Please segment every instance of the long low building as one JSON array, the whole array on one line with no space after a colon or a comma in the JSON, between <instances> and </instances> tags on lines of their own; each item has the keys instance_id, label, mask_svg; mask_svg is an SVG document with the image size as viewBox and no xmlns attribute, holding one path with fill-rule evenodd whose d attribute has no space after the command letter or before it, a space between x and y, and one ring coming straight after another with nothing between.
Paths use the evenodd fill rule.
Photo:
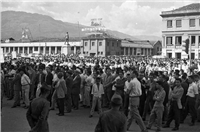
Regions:
<instances>
[{"instance_id":1,"label":"long low building","mask_svg":"<svg viewBox=\"0 0 200 132\"><path fill-rule=\"evenodd\" d=\"M29 42L27 43L1 43L1 48L3 48L3 50L4 54L9 53L13 52L11 51L16 51L18 53L25 54L25 53L29 54L33 53L40 54L61 54L59 53L63 54L64 52L62 47L65 46L65 42ZM69 43L71 47L71 53L74 53L81 52L82 46L81 42L80 41L78 42L69 42Z\"/></svg>"}]
</instances>

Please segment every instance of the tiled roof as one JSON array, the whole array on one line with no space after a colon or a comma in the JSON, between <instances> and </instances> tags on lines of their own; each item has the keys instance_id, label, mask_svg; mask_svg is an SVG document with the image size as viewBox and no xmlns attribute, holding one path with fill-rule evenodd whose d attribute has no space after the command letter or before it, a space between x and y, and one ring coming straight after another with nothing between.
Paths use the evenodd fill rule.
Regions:
<instances>
[{"instance_id":1,"label":"tiled roof","mask_svg":"<svg viewBox=\"0 0 200 132\"><path fill-rule=\"evenodd\" d=\"M187 5L174 10L172 11L183 11L196 10L200 10L200 3L192 3L194 4Z\"/></svg>"}]
</instances>

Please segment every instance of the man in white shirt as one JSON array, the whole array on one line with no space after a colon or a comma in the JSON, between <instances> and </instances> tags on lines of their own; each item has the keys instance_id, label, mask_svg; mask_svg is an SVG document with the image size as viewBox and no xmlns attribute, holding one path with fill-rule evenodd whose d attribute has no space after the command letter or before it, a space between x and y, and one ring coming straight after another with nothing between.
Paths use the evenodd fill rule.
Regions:
<instances>
[{"instance_id":1,"label":"man in white shirt","mask_svg":"<svg viewBox=\"0 0 200 132\"><path fill-rule=\"evenodd\" d=\"M129 93L130 114L130 117L128 119L127 131L130 127L133 119L134 117L139 126L142 132L147 132L146 126L145 126L143 121L139 113L138 106L139 108L139 101L141 100L139 100L142 93L141 88L141 83L138 81L137 76L138 78L138 73L137 71L133 71L132 74L133 79L131 81L128 90L127 88L127 93Z\"/></svg>"},{"instance_id":2,"label":"man in white shirt","mask_svg":"<svg viewBox=\"0 0 200 132\"><path fill-rule=\"evenodd\" d=\"M22 88L22 92L23 96L22 94L23 100L25 103L25 107L23 108L27 109L29 106L30 102L29 98L30 84L30 80L28 76L24 73L23 69L19 69L21 76L21 82Z\"/></svg>"},{"instance_id":3,"label":"man in white shirt","mask_svg":"<svg viewBox=\"0 0 200 132\"><path fill-rule=\"evenodd\" d=\"M126 116L127 117L128 117L128 113L129 101L129 93L127 93L128 88L130 87L131 77L130 72L127 72L126 75L127 82L126 80L125 85L124 91L125 91L124 105L124 113Z\"/></svg>"},{"instance_id":4,"label":"man in white shirt","mask_svg":"<svg viewBox=\"0 0 200 132\"><path fill-rule=\"evenodd\" d=\"M198 95L198 88L195 82L194 81L194 75L192 75L188 77L188 82L190 83L189 86L188 91L186 95L187 96L184 112L184 116L182 121L181 121L182 123L187 116L189 112L190 112L192 119L190 124L188 125L193 126L195 125L195 121L197 116L197 112L195 106L196 102L197 104L198 98L197 99Z\"/></svg>"}]
</instances>

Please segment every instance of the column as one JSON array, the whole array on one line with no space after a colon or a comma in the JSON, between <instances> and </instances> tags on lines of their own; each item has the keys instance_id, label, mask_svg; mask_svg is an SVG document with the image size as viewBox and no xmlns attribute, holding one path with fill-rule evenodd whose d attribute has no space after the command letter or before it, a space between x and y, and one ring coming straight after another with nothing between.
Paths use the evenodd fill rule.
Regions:
<instances>
[{"instance_id":1,"label":"column","mask_svg":"<svg viewBox=\"0 0 200 132\"><path fill-rule=\"evenodd\" d=\"M128 55L130 55L130 47L128 47Z\"/></svg>"},{"instance_id":2,"label":"column","mask_svg":"<svg viewBox=\"0 0 200 132\"><path fill-rule=\"evenodd\" d=\"M29 54L29 48L31 47L27 47L27 54Z\"/></svg>"},{"instance_id":3,"label":"column","mask_svg":"<svg viewBox=\"0 0 200 132\"><path fill-rule=\"evenodd\" d=\"M55 46L55 54L57 54L57 46Z\"/></svg>"},{"instance_id":4,"label":"column","mask_svg":"<svg viewBox=\"0 0 200 132\"><path fill-rule=\"evenodd\" d=\"M51 54L51 47L49 45L49 54Z\"/></svg>"},{"instance_id":5,"label":"column","mask_svg":"<svg viewBox=\"0 0 200 132\"><path fill-rule=\"evenodd\" d=\"M176 48L175 43L175 36L172 36L172 43L174 46L174 48Z\"/></svg>"},{"instance_id":6,"label":"column","mask_svg":"<svg viewBox=\"0 0 200 132\"><path fill-rule=\"evenodd\" d=\"M126 55L126 47L124 47L124 55Z\"/></svg>"},{"instance_id":7,"label":"column","mask_svg":"<svg viewBox=\"0 0 200 132\"><path fill-rule=\"evenodd\" d=\"M21 48L17 47L17 51L19 54L19 49Z\"/></svg>"},{"instance_id":8,"label":"column","mask_svg":"<svg viewBox=\"0 0 200 132\"><path fill-rule=\"evenodd\" d=\"M11 50L9 46L8 49L9 54Z\"/></svg>"},{"instance_id":9,"label":"column","mask_svg":"<svg viewBox=\"0 0 200 132\"><path fill-rule=\"evenodd\" d=\"M162 46L164 49L165 45L166 47L165 36L162 36Z\"/></svg>"},{"instance_id":10,"label":"column","mask_svg":"<svg viewBox=\"0 0 200 132\"><path fill-rule=\"evenodd\" d=\"M22 47L22 52L24 55L24 47Z\"/></svg>"},{"instance_id":11,"label":"column","mask_svg":"<svg viewBox=\"0 0 200 132\"><path fill-rule=\"evenodd\" d=\"M149 55L149 51L148 53L149 49L147 47L147 56Z\"/></svg>"},{"instance_id":12,"label":"column","mask_svg":"<svg viewBox=\"0 0 200 132\"><path fill-rule=\"evenodd\" d=\"M198 47L198 41L199 43L198 37L200 36L196 35L195 38L195 47L199 48Z\"/></svg>"},{"instance_id":13,"label":"column","mask_svg":"<svg viewBox=\"0 0 200 132\"><path fill-rule=\"evenodd\" d=\"M76 54L76 46L74 46L74 54ZM96 44L97 44L97 43L96 42ZM97 51L96 50L96 52L97 52ZM97 54L98 56L98 53Z\"/></svg>"},{"instance_id":14,"label":"column","mask_svg":"<svg viewBox=\"0 0 200 132\"><path fill-rule=\"evenodd\" d=\"M44 45L43 50L43 54L47 54L45 53L46 51L46 47Z\"/></svg>"}]
</instances>

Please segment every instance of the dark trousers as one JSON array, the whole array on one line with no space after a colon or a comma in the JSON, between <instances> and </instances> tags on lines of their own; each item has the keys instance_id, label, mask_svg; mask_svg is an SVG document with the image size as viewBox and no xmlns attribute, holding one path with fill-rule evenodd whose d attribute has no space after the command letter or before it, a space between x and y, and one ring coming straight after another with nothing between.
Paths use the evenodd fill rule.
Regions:
<instances>
[{"instance_id":1,"label":"dark trousers","mask_svg":"<svg viewBox=\"0 0 200 132\"><path fill-rule=\"evenodd\" d=\"M126 116L127 118L128 116L129 109L128 111L129 103L129 94L125 94L124 101L124 113Z\"/></svg>"},{"instance_id":2,"label":"dark trousers","mask_svg":"<svg viewBox=\"0 0 200 132\"><path fill-rule=\"evenodd\" d=\"M180 121L180 109L178 107L177 101L171 101L170 106L169 112L166 124L168 126L170 126L170 124L174 119L175 121L175 127L179 127Z\"/></svg>"},{"instance_id":3,"label":"dark trousers","mask_svg":"<svg viewBox=\"0 0 200 132\"><path fill-rule=\"evenodd\" d=\"M66 107L68 108L66 108L68 112L71 112L72 104L71 94L67 94L65 99L66 101Z\"/></svg>"},{"instance_id":4,"label":"dark trousers","mask_svg":"<svg viewBox=\"0 0 200 132\"><path fill-rule=\"evenodd\" d=\"M9 79L9 86L8 84L9 88L8 86L9 90L9 97L8 95L9 99L13 99L14 95L14 86L11 79L10 81Z\"/></svg>"},{"instance_id":5,"label":"dark trousers","mask_svg":"<svg viewBox=\"0 0 200 132\"><path fill-rule=\"evenodd\" d=\"M185 107L184 112L182 123L184 121L188 114L189 112L192 118L191 122L194 123L195 123L196 118L197 116L197 112L195 108L195 99L196 101L195 97L191 97L187 96Z\"/></svg>"},{"instance_id":6,"label":"dark trousers","mask_svg":"<svg viewBox=\"0 0 200 132\"><path fill-rule=\"evenodd\" d=\"M110 102L112 97L114 93L112 90L107 90L106 92L105 90L104 100L104 104L102 105L106 106L110 106Z\"/></svg>"},{"instance_id":7,"label":"dark trousers","mask_svg":"<svg viewBox=\"0 0 200 132\"><path fill-rule=\"evenodd\" d=\"M72 103L73 107L78 109L79 107L79 94L72 94Z\"/></svg>"},{"instance_id":8,"label":"dark trousers","mask_svg":"<svg viewBox=\"0 0 200 132\"><path fill-rule=\"evenodd\" d=\"M20 90L15 90L14 93L14 102L13 106L19 106L20 104L20 98L21 100L20 95Z\"/></svg>"},{"instance_id":9,"label":"dark trousers","mask_svg":"<svg viewBox=\"0 0 200 132\"><path fill-rule=\"evenodd\" d=\"M58 98L57 102L58 100L58 104L59 112L61 114L64 114L64 102L65 98Z\"/></svg>"},{"instance_id":10,"label":"dark trousers","mask_svg":"<svg viewBox=\"0 0 200 132\"><path fill-rule=\"evenodd\" d=\"M30 97L29 95L31 101L33 99L36 97L36 85L32 84L30 87Z\"/></svg>"}]
</instances>

